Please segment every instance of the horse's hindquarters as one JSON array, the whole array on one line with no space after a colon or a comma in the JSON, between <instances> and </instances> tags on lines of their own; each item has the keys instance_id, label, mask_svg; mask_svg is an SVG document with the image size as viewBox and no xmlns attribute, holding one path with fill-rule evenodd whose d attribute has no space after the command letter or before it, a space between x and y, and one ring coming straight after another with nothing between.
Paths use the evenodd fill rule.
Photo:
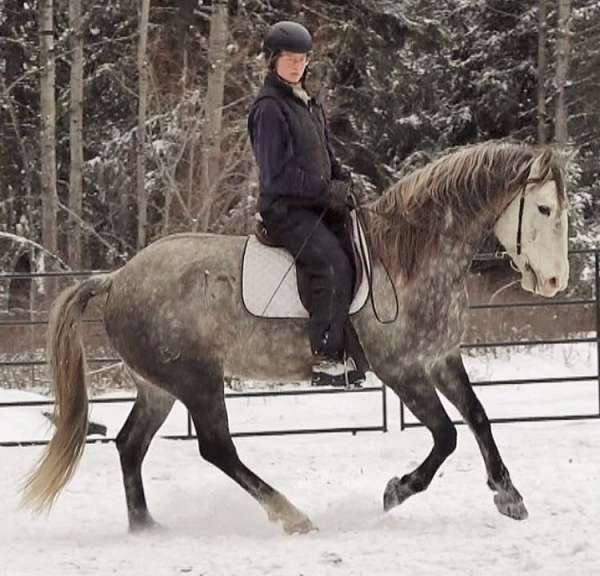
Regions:
<instances>
[{"instance_id":1,"label":"horse's hindquarters","mask_svg":"<svg viewBox=\"0 0 600 576\"><path fill-rule=\"evenodd\" d=\"M105 311L106 328L114 347L136 371L155 382L178 364L184 363L201 366L207 362L221 366L222 371L236 377L276 381L295 381L309 379L311 359L305 319L263 319L250 316L242 306L240 291L240 264L244 238L219 237L219 242L214 241L215 237L194 235L160 242L145 249L120 270L114 281Z\"/></svg>"}]
</instances>

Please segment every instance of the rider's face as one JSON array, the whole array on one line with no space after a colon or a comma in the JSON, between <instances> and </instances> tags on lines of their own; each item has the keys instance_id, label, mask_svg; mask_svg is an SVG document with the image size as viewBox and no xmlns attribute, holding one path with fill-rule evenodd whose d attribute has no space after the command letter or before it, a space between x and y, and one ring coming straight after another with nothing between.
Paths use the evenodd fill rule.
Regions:
<instances>
[{"instance_id":1,"label":"rider's face","mask_svg":"<svg viewBox=\"0 0 600 576\"><path fill-rule=\"evenodd\" d=\"M279 76L288 83L295 84L300 81L309 62L308 55L303 53L284 52L281 53L276 62L276 71Z\"/></svg>"}]
</instances>

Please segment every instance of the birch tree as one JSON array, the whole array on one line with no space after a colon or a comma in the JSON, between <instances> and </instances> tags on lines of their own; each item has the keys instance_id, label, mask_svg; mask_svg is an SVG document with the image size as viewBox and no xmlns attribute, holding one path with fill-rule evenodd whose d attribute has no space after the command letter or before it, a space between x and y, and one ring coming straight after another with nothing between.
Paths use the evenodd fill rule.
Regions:
<instances>
[{"instance_id":1,"label":"birch tree","mask_svg":"<svg viewBox=\"0 0 600 576\"><path fill-rule=\"evenodd\" d=\"M146 245L148 218L148 201L145 183L145 150L146 130L145 130L147 107L148 77L147 42L150 4L150 0L141 0L141 5L137 59L138 79L137 149L136 154L136 179L137 201L137 250L141 249Z\"/></svg>"},{"instance_id":2,"label":"birch tree","mask_svg":"<svg viewBox=\"0 0 600 576\"><path fill-rule=\"evenodd\" d=\"M70 81L70 163L69 196L70 220L68 250L69 263L74 269L79 269L82 264L81 242L82 238L80 224L82 217L83 171L83 139L82 135L83 123L83 42L81 22L81 0L69 0L69 22L71 30L71 58Z\"/></svg>"},{"instance_id":3,"label":"birch tree","mask_svg":"<svg viewBox=\"0 0 600 576\"><path fill-rule=\"evenodd\" d=\"M558 27L556 71L556 83L557 93L555 115L555 139L559 146L563 147L567 144L568 138L568 124L567 126L568 115L566 99L566 89L568 77L569 65L570 41L570 22L571 0L558 0Z\"/></svg>"},{"instance_id":4,"label":"birch tree","mask_svg":"<svg viewBox=\"0 0 600 576\"><path fill-rule=\"evenodd\" d=\"M58 204L56 174L56 151L55 144L56 122L55 89L54 36L53 9L53 0L39 0L40 71L41 155L42 230L42 245L50 252L56 254L57 250L57 208Z\"/></svg>"}]
</instances>

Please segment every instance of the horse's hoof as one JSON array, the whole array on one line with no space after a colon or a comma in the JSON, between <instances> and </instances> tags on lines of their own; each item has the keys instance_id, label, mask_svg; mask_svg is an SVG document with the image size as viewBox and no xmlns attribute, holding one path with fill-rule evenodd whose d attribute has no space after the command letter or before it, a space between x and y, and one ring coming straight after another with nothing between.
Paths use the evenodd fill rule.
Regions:
<instances>
[{"instance_id":1,"label":"horse's hoof","mask_svg":"<svg viewBox=\"0 0 600 576\"><path fill-rule=\"evenodd\" d=\"M494 495L494 502L500 513L516 520L525 520L528 516L528 512L521 498L516 499L505 493L498 493Z\"/></svg>"},{"instance_id":2,"label":"horse's hoof","mask_svg":"<svg viewBox=\"0 0 600 576\"><path fill-rule=\"evenodd\" d=\"M292 520L288 520L283 522L283 526L284 530L287 534L306 534L312 531L317 531L318 529L311 521L307 516L302 516Z\"/></svg>"},{"instance_id":3,"label":"horse's hoof","mask_svg":"<svg viewBox=\"0 0 600 576\"><path fill-rule=\"evenodd\" d=\"M386 512L403 502L414 493L410 488L404 477L401 479L397 477L393 477L388 483L384 492L383 503L384 511Z\"/></svg>"}]
</instances>

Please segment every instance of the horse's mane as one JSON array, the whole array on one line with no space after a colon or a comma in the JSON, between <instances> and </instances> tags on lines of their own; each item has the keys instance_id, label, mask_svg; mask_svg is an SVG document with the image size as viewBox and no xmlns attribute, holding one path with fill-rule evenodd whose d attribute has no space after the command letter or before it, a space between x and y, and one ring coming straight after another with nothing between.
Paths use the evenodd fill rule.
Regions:
<instances>
[{"instance_id":1,"label":"horse's mane","mask_svg":"<svg viewBox=\"0 0 600 576\"><path fill-rule=\"evenodd\" d=\"M454 237L467 239L474 225L491 225L516 194L526 185L533 162L539 158L538 182L543 183L555 179L561 206L567 203L561 159L557 150L549 146L539 147L520 144L489 142L457 149L402 178L370 206L369 233L374 253L380 256L394 274L401 274L407 281L413 277L419 262L428 259L440 246L450 228Z\"/></svg>"}]
</instances>

